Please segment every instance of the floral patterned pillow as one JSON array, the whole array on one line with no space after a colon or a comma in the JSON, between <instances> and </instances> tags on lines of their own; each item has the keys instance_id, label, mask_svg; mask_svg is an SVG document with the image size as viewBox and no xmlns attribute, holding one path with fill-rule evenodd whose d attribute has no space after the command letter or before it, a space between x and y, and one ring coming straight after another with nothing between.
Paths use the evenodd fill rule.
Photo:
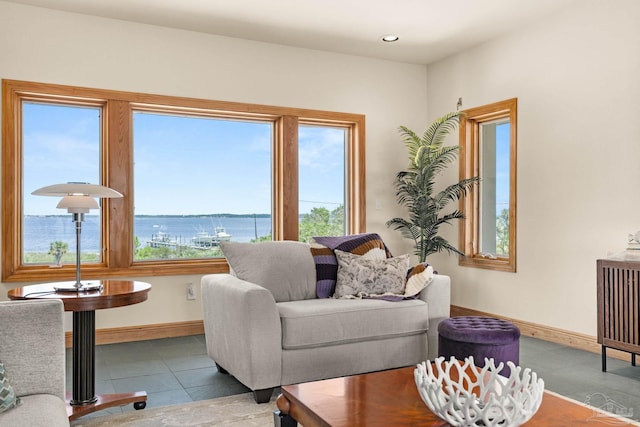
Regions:
<instances>
[{"instance_id":1,"label":"floral patterned pillow","mask_svg":"<svg viewBox=\"0 0 640 427\"><path fill-rule=\"evenodd\" d=\"M392 258L382 259L371 259L339 250L334 250L338 263L338 270L334 298L360 298L387 294L402 295L405 288L407 273L410 263L410 258L408 254Z\"/></svg>"}]
</instances>

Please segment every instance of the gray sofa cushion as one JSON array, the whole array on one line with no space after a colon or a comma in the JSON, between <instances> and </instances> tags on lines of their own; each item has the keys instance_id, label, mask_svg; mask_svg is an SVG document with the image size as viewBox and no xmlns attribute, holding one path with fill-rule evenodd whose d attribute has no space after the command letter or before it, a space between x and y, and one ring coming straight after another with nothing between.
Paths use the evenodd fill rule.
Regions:
<instances>
[{"instance_id":1,"label":"gray sofa cushion","mask_svg":"<svg viewBox=\"0 0 640 427\"><path fill-rule=\"evenodd\" d=\"M274 241L272 242L249 243L237 242L221 242L220 246L234 274L241 279L262 286L271 292L276 302L310 299L316 297L316 278L315 265L308 243L289 241Z\"/></svg>"},{"instance_id":2,"label":"gray sofa cushion","mask_svg":"<svg viewBox=\"0 0 640 427\"><path fill-rule=\"evenodd\" d=\"M428 304L421 300L408 300L393 302L369 299L361 300L315 299L306 301L284 302L277 304L282 324L282 349L296 349L332 345L424 333L428 328Z\"/></svg>"},{"instance_id":3,"label":"gray sofa cushion","mask_svg":"<svg viewBox=\"0 0 640 427\"><path fill-rule=\"evenodd\" d=\"M48 394L37 394L22 397L23 404L4 413L0 414L0 427L33 426L62 427L67 427L70 425L66 411L65 401L55 396Z\"/></svg>"}]
</instances>

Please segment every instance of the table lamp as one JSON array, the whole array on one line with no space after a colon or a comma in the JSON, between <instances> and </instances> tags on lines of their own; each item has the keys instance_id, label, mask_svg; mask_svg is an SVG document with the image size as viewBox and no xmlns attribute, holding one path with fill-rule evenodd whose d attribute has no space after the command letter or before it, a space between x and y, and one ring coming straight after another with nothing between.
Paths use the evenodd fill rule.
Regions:
<instances>
[{"instance_id":1,"label":"table lamp","mask_svg":"<svg viewBox=\"0 0 640 427\"><path fill-rule=\"evenodd\" d=\"M63 184L57 184L43 187L32 192L31 195L46 196L57 196L62 198L56 207L66 209L73 217L73 221L76 225L76 282L68 286L60 285L55 287L56 291L72 291L79 292L100 289L101 284L82 284L80 271L81 269L80 253L81 243L81 231L84 214L89 212L92 209L98 209L99 205L95 198L118 198L124 196L117 191L107 187L99 185L80 182L70 182Z\"/></svg>"}]
</instances>

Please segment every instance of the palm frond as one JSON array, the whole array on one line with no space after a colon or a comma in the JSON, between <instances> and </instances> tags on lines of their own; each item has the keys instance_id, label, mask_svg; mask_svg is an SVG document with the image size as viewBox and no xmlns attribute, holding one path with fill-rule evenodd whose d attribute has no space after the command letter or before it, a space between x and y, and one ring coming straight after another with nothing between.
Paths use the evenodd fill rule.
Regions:
<instances>
[{"instance_id":1,"label":"palm frond","mask_svg":"<svg viewBox=\"0 0 640 427\"><path fill-rule=\"evenodd\" d=\"M456 201L462 198L468 194L476 183L479 182L479 177L474 177L461 180L457 183L449 185L449 186L442 190L434 196L434 201L435 199L437 205L444 206L452 201Z\"/></svg>"},{"instance_id":2,"label":"palm frond","mask_svg":"<svg viewBox=\"0 0 640 427\"><path fill-rule=\"evenodd\" d=\"M429 158L421 159L416 164L416 169L422 169L429 168L435 172L439 172L445 169L451 164L455 162L460 148L460 147L456 145L454 146L447 146L439 148L430 152L431 156Z\"/></svg>"},{"instance_id":3,"label":"palm frond","mask_svg":"<svg viewBox=\"0 0 640 427\"><path fill-rule=\"evenodd\" d=\"M445 137L456 129L459 122L459 118L465 114L460 111L456 111L448 113L434 121L425 131L421 140L427 145L442 146Z\"/></svg>"},{"instance_id":4,"label":"palm frond","mask_svg":"<svg viewBox=\"0 0 640 427\"><path fill-rule=\"evenodd\" d=\"M436 245L439 249L438 252L445 250L446 251L450 254L457 254L463 256L464 256L464 253L463 253L444 239L438 236L436 239Z\"/></svg>"},{"instance_id":5,"label":"palm frond","mask_svg":"<svg viewBox=\"0 0 640 427\"><path fill-rule=\"evenodd\" d=\"M387 227L391 227L395 230L400 231L403 237L411 239L415 241L419 238L419 233L416 232L414 225L402 218L394 218L386 222Z\"/></svg>"},{"instance_id":6,"label":"palm frond","mask_svg":"<svg viewBox=\"0 0 640 427\"><path fill-rule=\"evenodd\" d=\"M403 141L408 150L409 159L412 163L420 148L421 144L420 136L415 133L415 132L404 126L400 126L401 135L403 136Z\"/></svg>"}]
</instances>

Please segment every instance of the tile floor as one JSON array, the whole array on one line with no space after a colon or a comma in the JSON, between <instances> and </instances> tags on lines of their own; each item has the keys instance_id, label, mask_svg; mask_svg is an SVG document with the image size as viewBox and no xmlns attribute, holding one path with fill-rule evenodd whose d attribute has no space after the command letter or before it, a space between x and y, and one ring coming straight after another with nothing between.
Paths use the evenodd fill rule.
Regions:
<instances>
[{"instance_id":1,"label":"tile floor","mask_svg":"<svg viewBox=\"0 0 640 427\"><path fill-rule=\"evenodd\" d=\"M229 395L242 393L250 391L231 376L218 373L213 362L207 355L203 335L96 346L96 393L115 393L145 390L148 394L147 408L214 398ZM520 348L520 366L529 367L545 380L545 388L581 402L590 402L596 406L617 408L630 418L640 421L640 366L633 367L627 362L609 358L606 374L602 372L600 355L528 337L522 337ZM131 405L100 411L89 416L97 416L134 410ZM71 390L71 352L67 349L67 388Z\"/></svg>"},{"instance_id":2,"label":"tile floor","mask_svg":"<svg viewBox=\"0 0 640 427\"><path fill-rule=\"evenodd\" d=\"M561 345L523 336L520 342L520 365L530 368L545 380L545 389L550 390L583 403L587 403L632 419L640 421L640 365L633 367L631 363L609 357L607 359L607 372L601 372L601 353L593 353L579 350Z\"/></svg>"},{"instance_id":3,"label":"tile floor","mask_svg":"<svg viewBox=\"0 0 640 427\"><path fill-rule=\"evenodd\" d=\"M125 343L101 345L97 346L95 366L96 377L95 390L97 394L103 394L139 391L146 391L148 395L146 408L196 401L247 392L251 391L232 377L218 372L213 361L207 355L204 335L192 336ZM132 404L100 411L88 416L98 416L133 411ZM67 391L72 389L71 373L72 361L71 349L67 349L66 359Z\"/></svg>"}]
</instances>

